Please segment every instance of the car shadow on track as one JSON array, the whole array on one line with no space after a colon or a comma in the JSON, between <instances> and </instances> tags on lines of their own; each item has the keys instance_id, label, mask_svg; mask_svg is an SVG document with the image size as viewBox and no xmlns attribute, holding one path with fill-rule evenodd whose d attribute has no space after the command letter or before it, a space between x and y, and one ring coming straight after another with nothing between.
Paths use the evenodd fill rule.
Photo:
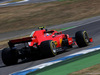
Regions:
<instances>
[{"instance_id":1,"label":"car shadow on track","mask_svg":"<svg viewBox=\"0 0 100 75\"><path fill-rule=\"evenodd\" d=\"M34 59L30 58L26 59L23 60L19 59L17 64L7 66L3 63L1 53L3 51L0 51L0 68L12 66L22 64L29 62L34 61L45 59L52 58L50 57L39 57Z\"/></svg>"},{"instance_id":2,"label":"car shadow on track","mask_svg":"<svg viewBox=\"0 0 100 75\"><path fill-rule=\"evenodd\" d=\"M23 64L28 62L40 60L44 59L53 58L49 56L41 56L39 57L38 57L34 59L30 58L22 60L20 58L17 64L14 64L16 65ZM73 51L79 47L73 47L75 48L68 49L62 52L60 52L56 55L58 55L69 52ZM7 67L9 67L5 65L4 66L1 55L2 50L0 50L0 68ZM15 65L10 65L10 66L14 66ZM81 48L80 47L80 49L81 49Z\"/></svg>"}]
</instances>

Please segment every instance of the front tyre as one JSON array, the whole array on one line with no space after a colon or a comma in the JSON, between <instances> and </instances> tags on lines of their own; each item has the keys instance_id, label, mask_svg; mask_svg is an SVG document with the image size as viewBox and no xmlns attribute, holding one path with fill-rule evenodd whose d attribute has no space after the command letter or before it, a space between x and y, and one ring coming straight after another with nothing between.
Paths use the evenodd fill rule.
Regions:
<instances>
[{"instance_id":1,"label":"front tyre","mask_svg":"<svg viewBox=\"0 0 100 75\"><path fill-rule=\"evenodd\" d=\"M78 31L77 33L76 31L75 37L77 44L79 47L84 47L89 45L89 39L88 35L86 31Z\"/></svg>"},{"instance_id":2,"label":"front tyre","mask_svg":"<svg viewBox=\"0 0 100 75\"><path fill-rule=\"evenodd\" d=\"M57 51L55 43L51 40L46 40L48 41L44 41L40 44L41 52L43 56L56 56L57 55Z\"/></svg>"},{"instance_id":3,"label":"front tyre","mask_svg":"<svg viewBox=\"0 0 100 75\"><path fill-rule=\"evenodd\" d=\"M6 48L2 50L2 59L3 63L7 66L17 64L18 60L17 56L18 54L17 50L10 50L10 48Z\"/></svg>"}]
</instances>

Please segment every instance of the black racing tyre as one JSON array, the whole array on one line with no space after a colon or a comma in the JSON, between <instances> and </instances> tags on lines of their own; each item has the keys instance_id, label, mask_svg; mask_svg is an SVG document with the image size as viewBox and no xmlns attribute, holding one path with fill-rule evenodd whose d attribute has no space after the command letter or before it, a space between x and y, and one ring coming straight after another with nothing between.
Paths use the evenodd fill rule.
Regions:
<instances>
[{"instance_id":1,"label":"black racing tyre","mask_svg":"<svg viewBox=\"0 0 100 75\"><path fill-rule=\"evenodd\" d=\"M89 45L89 39L88 35L86 31L78 31L77 33L76 31L75 38L77 43L79 47L84 47Z\"/></svg>"},{"instance_id":2,"label":"black racing tyre","mask_svg":"<svg viewBox=\"0 0 100 75\"><path fill-rule=\"evenodd\" d=\"M10 48L6 48L2 50L2 59L3 63L7 66L17 64L18 60L17 56L18 54L17 50L10 50Z\"/></svg>"},{"instance_id":3,"label":"black racing tyre","mask_svg":"<svg viewBox=\"0 0 100 75\"><path fill-rule=\"evenodd\" d=\"M51 40L49 40L41 42L40 46L42 55L45 56L56 56L57 55L57 51L55 43Z\"/></svg>"},{"instance_id":4,"label":"black racing tyre","mask_svg":"<svg viewBox=\"0 0 100 75\"><path fill-rule=\"evenodd\" d=\"M72 45L69 45L68 40L69 39L63 39L62 42L62 47L65 47L72 48Z\"/></svg>"}]
</instances>

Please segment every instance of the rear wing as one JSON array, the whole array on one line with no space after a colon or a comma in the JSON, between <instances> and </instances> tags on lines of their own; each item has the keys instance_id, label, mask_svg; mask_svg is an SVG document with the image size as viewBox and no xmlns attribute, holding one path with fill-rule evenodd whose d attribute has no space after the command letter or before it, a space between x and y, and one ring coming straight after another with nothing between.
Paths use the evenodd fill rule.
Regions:
<instances>
[{"instance_id":1,"label":"rear wing","mask_svg":"<svg viewBox=\"0 0 100 75\"><path fill-rule=\"evenodd\" d=\"M9 41L8 44L11 49L13 48L15 44L23 43L30 42L32 41L32 37L28 37L24 38L12 40Z\"/></svg>"}]
</instances>

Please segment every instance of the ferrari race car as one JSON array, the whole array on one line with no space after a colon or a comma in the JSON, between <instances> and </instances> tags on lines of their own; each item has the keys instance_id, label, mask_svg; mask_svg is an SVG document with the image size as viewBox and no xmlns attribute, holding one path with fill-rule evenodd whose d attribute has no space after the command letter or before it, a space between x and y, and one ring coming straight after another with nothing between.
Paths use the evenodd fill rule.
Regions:
<instances>
[{"instance_id":1,"label":"ferrari race car","mask_svg":"<svg viewBox=\"0 0 100 75\"><path fill-rule=\"evenodd\" d=\"M62 34L62 32L58 32L54 30L49 30L49 31L43 27L39 27L40 30L39 30L32 32L31 37L28 37L19 39L11 40L8 42L9 48L4 48L2 51L2 60L5 65L11 65L16 64L18 63L18 59L24 60L30 58L34 59L40 57L50 56L48 57L52 56L56 56L59 52L64 51L65 51L69 48L71 48L75 45L80 47L84 47L89 45L89 43L93 41L92 38L89 38L87 32L85 31L79 31L75 33L75 37L71 37L67 34Z\"/></svg>"}]
</instances>

